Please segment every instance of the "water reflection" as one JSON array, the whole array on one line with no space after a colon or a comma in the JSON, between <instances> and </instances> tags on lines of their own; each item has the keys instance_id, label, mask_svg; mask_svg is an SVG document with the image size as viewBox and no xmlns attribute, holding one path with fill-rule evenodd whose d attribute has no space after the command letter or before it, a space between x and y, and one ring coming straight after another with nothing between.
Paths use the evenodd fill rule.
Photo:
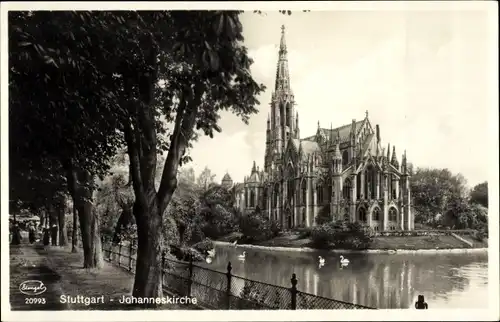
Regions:
<instances>
[{"instance_id":1,"label":"water reflection","mask_svg":"<svg viewBox=\"0 0 500 322\"><path fill-rule=\"evenodd\" d=\"M313 253L289 253L247 249L245 261L239 261L237 257L243 250L238 248L218 246L216 251L217 255L211 264L204 263L200 265L223 272L226 272L227 262L231 261L233 274L250 279L288 287L293 273L297 276L299 290L318 295L358 304L380 308L412 308L418 294L424 295L430 308L484 308L488 306L486 299L488 295L488 269L487 254L392 255L380 254L350 254L346 256L351 261L347 267L341 267L339 255L321 252ZM319 268L318 261L319 254L325 258L325 265Z\"/></svg>"}]
</instances>

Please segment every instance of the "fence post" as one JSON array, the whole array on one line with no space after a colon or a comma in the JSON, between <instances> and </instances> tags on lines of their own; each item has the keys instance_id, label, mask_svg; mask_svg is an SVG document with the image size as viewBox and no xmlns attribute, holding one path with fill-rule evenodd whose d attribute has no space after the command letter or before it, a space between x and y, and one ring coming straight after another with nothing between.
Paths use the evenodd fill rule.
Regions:
<instances>
[{"instance_id":1,"label":"fence post","mask_svg":"<svg viewBox=\"0 0 500 322\"><path fill-rule=\"evenodd\" d=\"M122 247L122 243L121 240L119 244L118 259L118 266L122 267L121 266L121 255Z\"/></svg>"},{"instance_id":2,"label":"fence post","mask_svg":"<svg viewBox=\"0 0 500 322\"><path fill-rule=\"evenodd\" d=\"M130 241L129 242L129 271L132 271L132 258L133 244L133 240L132 240Z\"/></svg>"},{"instance_id":3,"label":"fence post","mask_svg":"<svg viewBox=\"0 0 500 322\"><path fill-rule=\"evenodd\" d=\"M230 309L230 305L231 299L230 300L231 294L231 282L232 276L231 272L232 268L231 262L228 262L227 269L227 274L226 272L227 280L227 286L226 290L227 300L227 309Z\"/></svg>"},{"instance_id":4,"label":"fence post","mask_svg":"<svg viewBox=\"0 0 500 322\"><path fill-rule=\"evenodd\" d=\"M188 292L187 296L190 297L191 297L192 286L193 280L193 257L191 256L189 260L189 264L188 269L189 267L188 285Z\"/></svg>"},{"instance_id":5,"label":"fence post","mask_svg":"<svg viewBox=\"0 0 500 322\"><path fill-rule=\"evenodd\" d=\"M296 289L297 282L296 275L294 272L292 275L291 281L292 287L290 288L291 294L291 308L292 310L296 310L296 306L297 288Z\"/></svg>"}]
</instances>

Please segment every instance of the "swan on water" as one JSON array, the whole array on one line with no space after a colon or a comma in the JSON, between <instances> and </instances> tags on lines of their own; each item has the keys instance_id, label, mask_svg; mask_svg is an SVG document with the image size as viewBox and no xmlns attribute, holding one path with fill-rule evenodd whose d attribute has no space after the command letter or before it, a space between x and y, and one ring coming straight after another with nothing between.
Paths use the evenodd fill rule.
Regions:
<instances>
[{"instance_id":1,"label":"swan on water","mask_svg":"<svg viewBox=\"0 0 500 322\"><path fill-rule=\"evenodd\" d=\"M207 252L210 257L215 257L215 248L211 250L208 250Z\"/></svg>"},{"instance_id":2,"label":"swan on water","mask_svg":"<svg viewBox=\"0 0 500 322\"><path fill-rule=\"evenodd\" d=\"M343 257L343 255L340 255L340 261L341 265L344 265L345 266L349 264L349 260L348 259Z\"/></svg>"},{"instance_id":3,"label":"swan on water","mask_svg":"<svg viewBox=\"0 0 500 322\"><path fill-rule=\"evenodd\" d=\"M244 250L243 253L240 255L238 255L238 259L245 259L246 253Z\"/></svg>"},{"instance_id":4,"label":"swan on water","mask_svg":"<svg viewBox=\"0 0 500 322\"><path fill-rule=\"evenodd\" d=\"M211 262L212 264L212 257L208 256L206 259L206 263L210 264Z\"/></svg>"},{"instance_id":5,"label":"swan on water","mask_svg":"<svg viewBox=\"0 0 500 322\"><path fill-rule=\"evenodd\" d=\"M237 241L235 240L232 244L232 246L236 247L237 245Z\"/></svg>"},{"instance_id":6,"label":"swan on water","mask_svg":"<svg viewBox=\"0 0 500 322\"><path fill-rule=\"evenodd\" d=\"M324 264L325 266L325 260L322 256L318 256L319 260L319 265L323 266Z\"/></svg>"}]
</instances>

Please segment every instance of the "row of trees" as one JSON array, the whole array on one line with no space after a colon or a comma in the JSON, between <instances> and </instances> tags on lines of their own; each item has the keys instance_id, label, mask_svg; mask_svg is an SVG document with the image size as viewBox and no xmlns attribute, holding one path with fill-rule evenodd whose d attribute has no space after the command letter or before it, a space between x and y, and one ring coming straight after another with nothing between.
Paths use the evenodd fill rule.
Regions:
<instances>
[{"instance_id":1,"label":"row of trees","mask_svg":"<svg viewBox=\"0 0 500 322\"><path fill-rule=\"evenodd\" d=\"M165 12L135 11L107 12L64 12L38 11L34 12L9 12L9 50L10 197L12 210L29 207L35 212L56 207L58 198L71 197L81 232L85 267L99 267L102 260L100 240L101 217L95 202L98 180L105 180L113 159L121 149L125 149L129 162L127 168L130 176L126 183L128 193L123 193L123 223L132 214L137 228L138 254L133 296L148 297L161 295L160 268L165 232L171 231L172 220L167 220L167 209L179 184L177 177L180 167L190 159L186 151L199 134L213 136L214 131L220 131L217 121L221 110L231 110L245 122L256 112L257 97L265 88L253 79L249 68L252 62L243 43L242 28L239 18L240 11L177 11ZM162 165L157 156L164 154L166 159Z\"/></svg>"}]
</instances>

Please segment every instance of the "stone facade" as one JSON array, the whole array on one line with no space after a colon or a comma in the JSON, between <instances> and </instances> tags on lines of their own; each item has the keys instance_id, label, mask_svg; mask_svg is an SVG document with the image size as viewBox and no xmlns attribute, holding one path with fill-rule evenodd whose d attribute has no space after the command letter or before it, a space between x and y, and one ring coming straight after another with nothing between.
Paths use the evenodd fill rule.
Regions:
<instances>
[{"instance_id":1,"label":"stone facade","mask_svg":"<svg viewBox=\"0 0 500 322\"><path fill-rule=\"evenodd\" d=\"M272 95L271 110L267 122L265 159L263 169L259 169L254 162L250 175L245 178L243 183L234 185L228 173L224 178L222 184L234 191L236 206L245 212L259 210L271 219L279 221L284 229L313 226L318 212L324 207L328 207L334 218L361 222L379 231L394 230L412 230L414 224L410 204L409 172L405 152L399 165L395 147L382 148L379 125L372 127L367 112L363 120L352 122L336 128L321 128L319 121L316 134L300 139L299 116L295 109L294 96L290 85L284 27L282 29L275 87Z\"/></svg>"}]
</instances>

